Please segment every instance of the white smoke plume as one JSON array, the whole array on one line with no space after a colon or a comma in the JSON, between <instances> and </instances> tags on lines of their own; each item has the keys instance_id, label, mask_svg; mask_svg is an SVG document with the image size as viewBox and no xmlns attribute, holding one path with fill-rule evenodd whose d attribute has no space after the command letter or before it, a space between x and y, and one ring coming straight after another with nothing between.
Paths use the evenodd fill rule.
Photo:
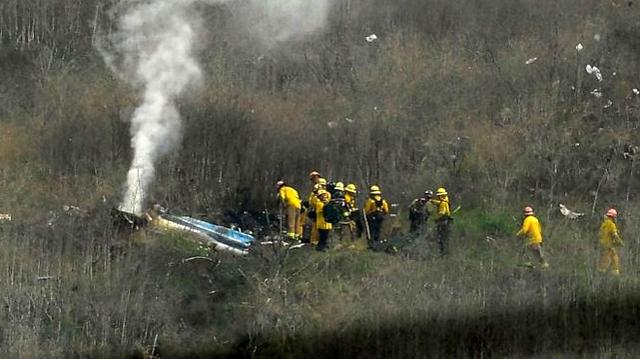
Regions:
<instances>
[{"instance_id":1,"label":"white smoke plume","mask_svg":"<svg viewBox=\"0 0 640 359\"><path fill-rule=\"evenodd\" d=\"M268 48L272 48L283 42L296 37L300 37L313 32L325 26L331 5L330 0L242 0L233 3L239 7L243 25Z\"/></svg>"},{"instance_id":2,"label":"white smoke plume","mask_svg":"<svg viewBox=\"0 0 640 359\"><path fill-rule=\"evenodd\" d=\"M121 3L117 10L125 14L118 19L118 31L108 39L111 49L105 58L120 75L139 88L142 93L142 103L135 111L131 120L132 146L134 150L132 163L128 174L124 198L120 205L120 210L137 214L141 213L147 190L155 175L155 164L159 157L167 153L179 139L181 124L175 101L191 83L197 82L201 77L201 71L194 54L194 40L196 35L197 19L193 17L192 6L197 0L158 0L147 2L129 0ZM118 60L118 65L114 65L114 58Z\"/></svg>"},{"instance_id":3,"label":"white smoke plume","mask_svg":"<svg viewBox=\"0 0 640 359\"><path fill-rule=\"evenodd\" d=\"M133 160L127 176L125 195L118 209L130 213L141 214L148 189L155 176L155 165L159 158L169 152L179 140L181 124L180 115L176 107L176 101L190 85L199 82L203 75L195 55L195 41L201 24L194 7L195 3L229 3L243 10L238 14L238 20L247 25L253 33L270 47L293 36L307 33L324 26L329 9L329 0L121 0L111 15L118 16L116 33L112 34L99 48L108 66L122 78L137 87L142 95L142 103L134 112L131 121Z\"/></svg>"}]
</instances>

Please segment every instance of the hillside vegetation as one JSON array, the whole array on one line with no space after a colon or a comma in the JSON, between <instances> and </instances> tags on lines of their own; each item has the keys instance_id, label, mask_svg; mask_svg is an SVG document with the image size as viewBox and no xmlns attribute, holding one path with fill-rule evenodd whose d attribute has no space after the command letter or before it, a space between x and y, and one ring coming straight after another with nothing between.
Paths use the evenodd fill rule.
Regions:
<instances>
[{"instance_id":1,"label":"hillside vegetation","mask_svg":"<svg viewBox=\"0 0 640 359\"><path fill-rule=\"evenodd\" d=\"M141 100L137 92L108 69L96 48L115 25L107 12L116 0L2 0L0 12L0 213L11 213L13 221L0 223L0 299L0 352L11 357L141 357L149 354L155 340L163 357L251 356L343 356L358 357L582 355L635 356L638 312L638 197L637 151L640 120L639 72L640 6L633 1L433 0L347 0L335 2L325 28L269 49L238 28L227 5L199 5L204 31L197 45L206 80L179 100L183 123L181 146L161 161L150 199L179 212L224 222L231 212L275 212L274 183L283 178L307 194L306 174L314 168L331 180L381 185L386 197L402 209L423 190L445 185L461 210L454 224L451 257L437 258L431 236L414 240L395 255L346 250L320 254L267 247L243 259L207 252L180 236L117 233L110 222L109 209L119 202L131 155L128 119ZM519 268L520 243L512 237L523 205L534 205L544 226L551 270L545 273ZM621 279L595 274L597 228L602 211L613 204L619 209L624 248ZM559 202L588 214L576 223L565 219L556 212ZM66 204L88 211L77 218L60 210ZM602 82L584 70L588 64L602 70ZM379 39L369 44L364 38L374 32ZM183 261L196 255L208 258Z\"/></svg>"}]
</instances>

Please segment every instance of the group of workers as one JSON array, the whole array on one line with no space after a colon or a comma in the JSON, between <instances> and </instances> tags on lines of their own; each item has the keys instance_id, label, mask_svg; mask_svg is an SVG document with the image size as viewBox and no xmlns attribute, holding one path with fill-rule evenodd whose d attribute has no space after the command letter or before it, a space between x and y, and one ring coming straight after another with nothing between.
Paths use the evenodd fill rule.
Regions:
<instances>
[{"instance_id":1,"label":"group of workers","mask_svg":"<svg viewBox=\"0 0 640 359\"><path fill-rule=\"evenodd\" d=\"M382 226L386 218L390 213L389 203L384 199L380 185L371 185L362 212L358 207L357 200L358 190L356 185L352 183L346 185L342 182L330 183L316 171L312 171L309 175L311 190L306 200L302 200L297 190L282 180L277 182L278 197L286 214L287 236L291 239L314 245L318 251L326 251L328 247L329 236L332 231L336 232L338 240L342 242L348 237L352 242L366 234L368 241L369 249L380 249ZM439 246L442 254L446 254L451 222L451 214L448 194L445 188L439 188L434 195L430 190L424 193L429 194L428 199L422 199L411 205L410 214L420 212L420 221L424 222L433 214L437 229ZM425 210L427 203L433 210Z\"/></svg>"},{"instance_id":2,"label":"group of workers","mask_svg":"<svg viewBox=\"0 0 640 359\"><path fill-rule=\"evenodd\" d=\"M340 241L344 241L347 234L352 242L366 233L370 249L378 249L381 242L382 224L390 212L388 202L383 198L381 188L377 185L372 185L369 190L369 195L365 202L363 211L359 210L357 203L358 188L352 183L345 186L343 182L329 183L316 171L312 171L309 175L311 190L306 200L302 200L297 190L282 180L277 182L278 197L286 213L287 223L287 237L314 245L318 251L327 251L330 232L335 231ZM434 193L428 189L420 198L413 200L409 206L410 233L422 233L429 219L433 217L436 227L437 239L441 255L448 253L448 243L452 220L448 192L442 186ZM598 270L603 273L608 271L615 276L621 274L617 248L623 245L616 224L618 214L616 209L610 207L605 214L600 229L601 256L598 265ZM543 253L542 246L543 242L542 227L531 206L526 206L524 210L524 216L521 227L516 235L526 239L526 254L537 260L542 270L550 267ZM527 266L534 266L531 262L527 262Z\"/></svg>"}]
</instances>

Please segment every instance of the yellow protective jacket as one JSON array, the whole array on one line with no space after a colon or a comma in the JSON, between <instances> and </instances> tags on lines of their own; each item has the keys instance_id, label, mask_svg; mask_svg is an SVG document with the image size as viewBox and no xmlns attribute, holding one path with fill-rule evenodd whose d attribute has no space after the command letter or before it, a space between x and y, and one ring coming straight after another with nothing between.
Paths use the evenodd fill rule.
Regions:
<instances>
[{"instance_id":1,"label":"yellow protective jacket","mask_svg":"<svg viewBox=\"0 0 640 359\"><path fill-rule=\"evenodd\" d=\"M346 192L344 198L345 198L345 202L349 211L351 212L357 210L356 198L350 193Z\"/></svg>"},{"instance_id":2,"label":"yellow protective jacket","mask_svg":"<svg viewBox=\"0 0 640 359\"><path fill-rule=\"evenodd\" d=\"M541 244L543 242L542 231L540 223L538 219L535 216L531 215L524 218L521 229L518 231L517 236L522 236L528 238L527 245L537 244Z\"/></svg>"},{"instance_id":3,"label":"yellow protective jacket","mask_svg":"<svg viewBox=\"0 0 640 359\"><path fill-rule=\"evenodd\" d=\"M429 201L435 207L434 214L434 220L439 221L451 217L451 214L449 204L449 200L448 196L443 199L433 199Z\"/></svg>"},{"instance_id":4,"label":"yellow protective jacket","mask_svg":"<svg viewBox=\"0 0 640 359\"><path fill-rule=\"evenodd\" d=\"M319 198L316 194L312 192L309 197L309 201L310 207L315 209L318 202L321 202ZM326 193L330 201L331 197L330 193Z\"/></svg>"},{"instance_id":5,"label":"yellow protective jacket","mask_svg":"<svg viewBox=\"0 0 640 359\"><path fill-rule=\"evenodd\" d=\"M601 225L600 230L600 243L605 249L614 248L622 244L622 240L619 235L616 223L609 217L605 217Z\"/></svg>"},{"instance_id":6,"label":"yellow protective jacket","mask_svg":"<svg viewBox=\"0 0 640 359\"><path fill-rule=\"evenodd\" d=\"M380 198L380 200L376 202L376 199L369 197L365 203L364 211L367 216L376 212L380 212L384 215L387 215L389 212L389 208L388 204L385 199ZM377 202L381 203L380 204L379 206Z\"/></svg>"},{"instance_id":7,"label":"yellow protective jacket","mask_svg":"<svg viewBox=\"0 0 640 359\"><path fill-rule=\"evenodd\" d=\"M301 209L301 201L298 192L293 188L289 186L285 185L280 188L278 197L283 204L288 207L293 207L297 209Z\"/></svg>"},{"instance_id":8,"label":"yellow protective jacket","mask_svg":"<svg viewBox=\"0 0 640 359\"><path fill-rule=\"evenodd\" d=\"M331 230L332 228L332 224L325 221L323 210L324 206L330 201L326 199L326 202L321 201L317 196L315 201L314 199L314 203L313 206L315 210L316 214L316 228L320 230Z\"/></svg>"}]
</instances>

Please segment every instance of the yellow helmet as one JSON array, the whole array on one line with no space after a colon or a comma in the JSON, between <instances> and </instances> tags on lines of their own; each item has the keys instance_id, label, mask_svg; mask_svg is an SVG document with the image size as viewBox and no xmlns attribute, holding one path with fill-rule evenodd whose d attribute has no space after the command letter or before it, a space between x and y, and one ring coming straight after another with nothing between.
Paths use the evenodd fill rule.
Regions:
<instances>
[{"instance_id":1,"label":"yellow helmet","mask_svg":"<svg viewBox=\"0 0 640 359\"><path fill-rule=\"evenodd\" d=\"M370 189L370 194L373 195L381 195L382 193L380 187L376 185L372 185Z\"/></svg>"},{"instance_id":2,"label":"yellow helmet","mask_svg":"<svg viewBox=\"0 0 640 359\"><path fill-rule=\"evenodd\" d=\"M323 189L319 189L317 192L317 196L320 197L327 195L329 195L329 192L327 190Z\"/></svg>"},{"instance_id":3,"label":"yellow helmet","mask_svg":"<svg viewBox=\"0 0 640 359\"><path fill-rule=\"evenodd\" d=\"M324 178L319 178L318 180L318 184L322 186L326 186L327 184L327 180Z\"/></svg>"},{"instance_id":4,"label":"yellow helmet","mask_svg":"<svg viewBox=\"0 0 640 359\"><path fill-rule=\"evenodd\" d=\"M337 182L334 187L334 190L339 191L345 191L345 188L343 183L341 182Z\"/></svg>"},{"instance_id":5,"label":"yellow helmet","mask_svg":"<svg viewBox=\"0 0 640 359\"><path fill-rule=\"evenodd\" d=\"M441 187L436 190L436 195L439 196L443 196L448 195L448 194L445 188Z\"/></svg>"},{"instance_id":6,"label":"yellow helmet","mask_svg":"<svg viewBox=\"0 0 640 359\"><path fill-rule=\"evenodd\" d=\"M348 184L345 189L346 192L353 193L357 193L357 189L355 184Z\"/></svg>"}]
</instances>

